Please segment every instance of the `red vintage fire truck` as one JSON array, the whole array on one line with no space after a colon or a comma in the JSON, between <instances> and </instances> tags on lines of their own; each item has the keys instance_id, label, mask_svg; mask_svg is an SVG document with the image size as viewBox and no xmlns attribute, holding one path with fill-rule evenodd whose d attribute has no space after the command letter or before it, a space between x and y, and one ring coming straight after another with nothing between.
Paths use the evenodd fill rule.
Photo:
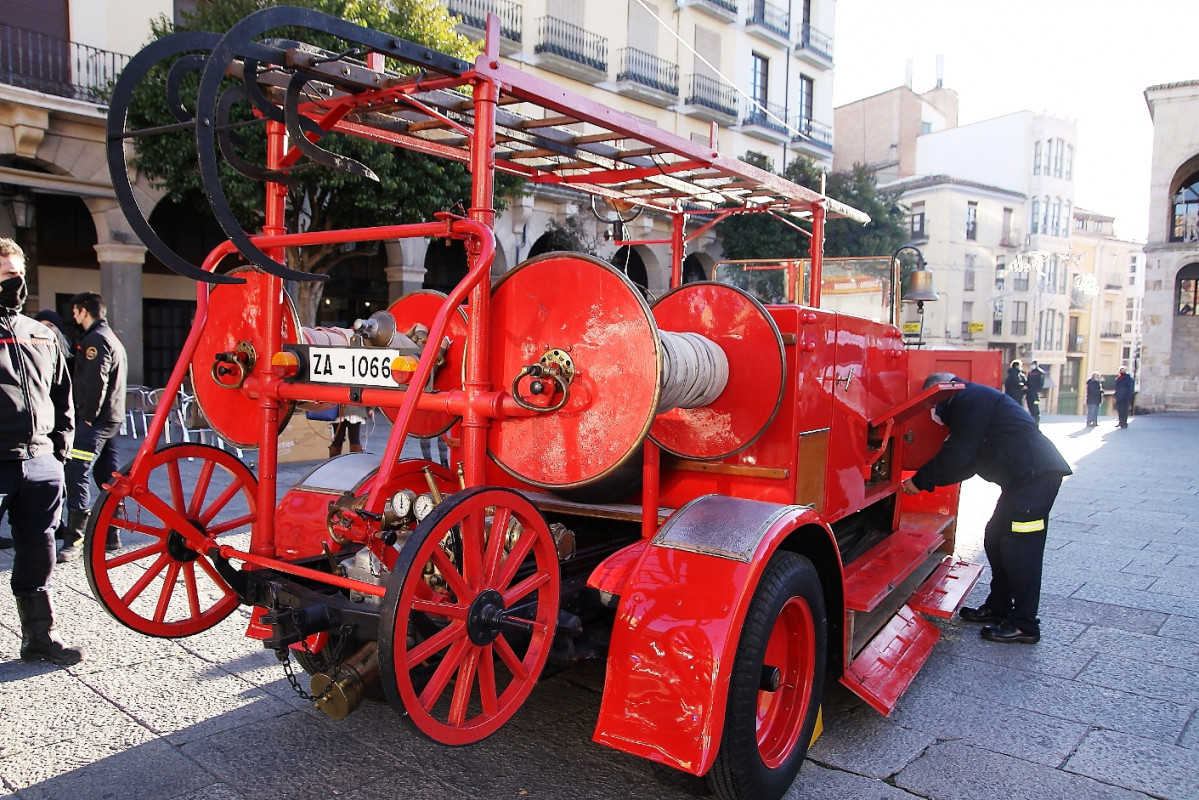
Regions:
<instances>
[{"instance_id":1,"label":"red vintage fire truck","mask_svg":"<svg viewBox=\"0 0 1199 800\"><path fill-rule=\"evenodd\" d=\"M310 697L337 718L377 691L415 731L450 746L486 738L513 718L542 676L583 659L607 659L595 741L707 779L719 797L780 798L792 782L816 733L826 674L889 714L940 636L929 616L949 617L978 577L979 567L953 558L957 488L906 498L899 485L944 439L927 412L953 385L921 386L935 369L997 385L997 355L911 348L900 331L897 258L826 263L821 255L826 218L867 219L850 207L504 63L498 58L498 21L490 19L484 53L472 64L311 10L279 7L255 12L223 34L178 33L134 56L115 87L109 122L109 158L119 200L134 231L166 266L198 280L196 318L165 391L172 398L188 380L213 429L233 446L256 449L256 471L223 448L194 444L156 445L167 420L159 413L128 471L113 476L93 511L85 546L87 575L97 600L122 624L150 636L186 637L211 628L242 605L254 609L248 634L278 652L291 678L291 657L312 675ZM370 168L324 147L329 130L466 164L474 182L468 210L423 223L300 233L283 229L289 172L311 162L365 176ZM620 242L669 252L672 288L652 302L618 268L590 256L561 252L531 258L492 281L496 171L588 195L619 213L639 209L671 222L669 239ZM469 272L448 295L420 290L345 330L303 329L284 285L314 277L286 267L283 248L398 239L440 239L465 243ZM163 101L195 136L205 191L228 240L197 266L171 251L138 207L126 157L130 139L161 132L128 128L133 91L165 72ZM279 440L294 411L320 402L376 407L393 421L383 453L330 458L279 497ZM687 247L730 215L768 213L810 235L810 257L798 261L721 264L712 281L681 282ZM218 166L263 180L265 225L257 235L242 231L230 211ZM252 104L267 145L266 164L249 164L232 136L252 135L228 115L237 102ZM405 438L444 435L451 441L451 466L401 457ZM345 42L337 51L272 34L283 27ZM106 552L104 533L114 527L123 533L124 550ZM179 98L189 72L198 87L194 110Z\"/></svg>"}]
</instances>

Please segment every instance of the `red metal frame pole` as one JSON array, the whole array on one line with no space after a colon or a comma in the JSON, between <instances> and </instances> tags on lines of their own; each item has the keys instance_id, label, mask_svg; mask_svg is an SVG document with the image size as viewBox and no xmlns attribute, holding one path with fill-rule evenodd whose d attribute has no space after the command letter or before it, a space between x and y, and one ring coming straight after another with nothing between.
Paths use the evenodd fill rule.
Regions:
<instances>
[{"instance_id":1,"label":"red metal frame pole","mask_svg":"<svg viewBox=\"0 0 1199 800\"><path fill-rule=\"evenodd\" d=\"M484 478L487 430L490 423L489 417L481 412L476 402L490 391L488 376L489 347L487 333L490 329L490 280L477 281L471 291L468 333L465 389L468 409L462 418L462 446L465 482L468 487L482 485ZM470 145L470 170L472 177L472 193L469 217L491 229L494 223L495 124L498 87L493 79L476 75L473 84L475 126ZM499 19L489 14L487 22L486 51L481 58L498 61ZM476 259L480 257L473 242L468 241L468 258Z\"/></svg>"},{"instance_id":2,"label":"red metal frame pole","mask_svg":"<svg viewBox=\"0 0 1199 800\"><path fill-rule=\"evenodd\" d=\"M675 289L682 284L682 263L684 255L684 241L686 218L685 213L680 212L673 215L672 219L671 254L672 265L670 286Z\"/></svg>"},{"instance_id":3,"label":"red metal frame pole","mask_svg":"<svg viewBox=\"0 0 1199 800\"><path fill-rule=\"evenodd\" d=\"M280 404L276 393L269 384L276 379L267 372L263 380L269 385L257 397L262 412L258 462L258 520L253 529L249 551L257 555L271 557L275 556L274 513L277 498L278 458L278 439ZM260 354L267 358L282 349L283 301L283 283L280 277L270 276L269 285L274 302L267 303L265 321L268 353ZM266 186L264 235L277 236L285 233L286 185L269 181ZM267 169L278 169L286 153L285 128L281 122L267 121ZM282 247L274 247L266 251L268 256L281 262L286 260L286 250Z\"/></svg>"},{"instance_id":4,"label":"red metal frame pole","mask_svg":"<svg viewBox=\"0 0 1199 800\"><path fill-rule=\"evenodd\" d=\"M812 217L812 234L810 240L811 272L810 305L815 308L819 308L821 303L824 233L826 212L823 203L811 203Z\"/></svg>"}]
</instances>

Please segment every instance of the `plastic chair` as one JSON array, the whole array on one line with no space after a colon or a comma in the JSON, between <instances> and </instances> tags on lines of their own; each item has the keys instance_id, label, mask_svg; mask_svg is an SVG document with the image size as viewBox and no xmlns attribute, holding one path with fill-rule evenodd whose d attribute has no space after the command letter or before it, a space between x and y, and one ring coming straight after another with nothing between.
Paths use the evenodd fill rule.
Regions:
<instances>
[{"instance_id":1,"label":"plastic chair","mask_svg":"<svg viewBox=\"0 0 1199 800\"><path fill-rule=\"evenodd\" d=\"M126 416L122 428L122 433L126 433L134 438L145 436L148 431L148 425L147 408L150 391L149 387L138 385L129 385L126 389ZM141 433L138 432L138 423L139 419L141 424Z\"/></svg>"},{"instance_id":2,"label":"plastic chair","mask_svg":"<svg viewBox=\"0 0 1199 800\"><path fill-rule=\"evenodd\" d=\"M149 391L144 400L144 410L147 420L145 429L148 433L148 422L161 414L165 415L166 421L164 425L163 432L165 443L171 443L171 427L172 423L178 424L174 412L176 403L164 404L163 400L166 393L165 388L157 388Z\"/></svg>"},{"instance_id":3,"label":"plastic chair","mask_svg":"<svg viewBox=\"0 0 1199 800\"><path fill-rule=\"evenodd\" d=\"M205 416L201 407L194 396L181 391L177 401L178 413L176 418L180 426L183 442L191 442L194 435L196 443L205 443L205 437L209 437L211 444L223 450L226 448L226 443L215 432ZM239 459L243 457L242 448L232 447Z\"/></svg>"}]
</instances>

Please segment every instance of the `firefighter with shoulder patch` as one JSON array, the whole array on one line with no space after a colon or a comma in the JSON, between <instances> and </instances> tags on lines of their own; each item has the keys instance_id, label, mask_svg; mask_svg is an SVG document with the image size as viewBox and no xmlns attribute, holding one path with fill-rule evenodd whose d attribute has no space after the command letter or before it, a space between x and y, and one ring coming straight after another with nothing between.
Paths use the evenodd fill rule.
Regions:
<instances>
[{"instance_id":1,"label":"firefighter with shoulder patch","mask_svg":"<svg viewBox=\"0 0 1199 800\"><path fill-rule=\"evenodd\" d=\"M126 413L127 355L124 347L106 321L106 306L101 296L93 292L83 292L72 297L72 317L83 333L77 340L73 380L73 391L76 419L74 444L66 464L67 504L67 521L63 535L63 546L56 557L60 564L81 556L84 535L90 511L90 494L89 481L94 480L98 488L119 468L116 440ZM109 550L120 549L119 533L113 528L107 533L106 546Z\"/></svg>"},{"instance_id":2,"label":"firefighter with shoulder patch","mask_svg":"<svg viewBox=\"0 0 1199 800\"><path fill-rule=\"evenodd\" d=\"M970 622L983 623L982 638L1003 643L1036 643L1040 638L1039 602L1044 550L1050 513L1064 476L1073 474L1068 464L1021 405L1005 393L983 385L966 382L949 373L934 373L925 381L925 389L937 383L964 382L965 386L933 409L934 419L949 427L949 434L940 450L910 478L902 482L905 493L911 494L957 483L976 475L1000 486L1002 492L985 530L984 548L992 570L991 593L979 608L962 607L960 617Z\"/></svg>"}]
</instances>

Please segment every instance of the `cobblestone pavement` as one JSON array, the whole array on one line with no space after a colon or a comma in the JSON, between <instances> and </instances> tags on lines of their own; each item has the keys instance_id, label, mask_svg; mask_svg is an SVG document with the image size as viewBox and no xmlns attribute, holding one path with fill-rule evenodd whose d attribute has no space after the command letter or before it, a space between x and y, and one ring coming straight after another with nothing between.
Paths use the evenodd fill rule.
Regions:
<instances>
[{"instance_id":1,"label":"cobblestone pavement","mask_svg":"<svg viewBox=\"0 0 1199 800\"><path fill-rule=\"evenodd\" d=\"M1199 799L1199 471L1199 418L1159 415L1135 418L1128 430L1117 430L1109 417L1096 429L1085 429L1081 418L1046 416L1042 426L1075 468L1053 509L1045 567L1042 642L1032 647L980 641L976 625L941 621L942 641L892 715L884 719L838 686L825 693L824 733L787 796L794 799L1089 800L1144 798ZM585 664L545 680L509 725L480 745L456 749L434 745L407 729L384 703L368 703L345 721L328 720L292 693L273 655L242 635L248 618L241 610L207 633L180 640L150 639L121 627L93 601L79 561L56 570L56 600L63 637L88 649L87 660L69 670L18 661L19 631L11 595L0 592L0 798L247 800L251 798L465 800L472 798L687 798L696 787L645 762L591 742L603 679L603 665ZM957 555L981 559L981 530L998 492L976 479L964 487ZM283 466L280 483L294 483L311 464ZM0 550L0 572L11 570L11 552ZM981 601L988 577L986 573L970 600Z\"/></svg>"}]
</instances>

